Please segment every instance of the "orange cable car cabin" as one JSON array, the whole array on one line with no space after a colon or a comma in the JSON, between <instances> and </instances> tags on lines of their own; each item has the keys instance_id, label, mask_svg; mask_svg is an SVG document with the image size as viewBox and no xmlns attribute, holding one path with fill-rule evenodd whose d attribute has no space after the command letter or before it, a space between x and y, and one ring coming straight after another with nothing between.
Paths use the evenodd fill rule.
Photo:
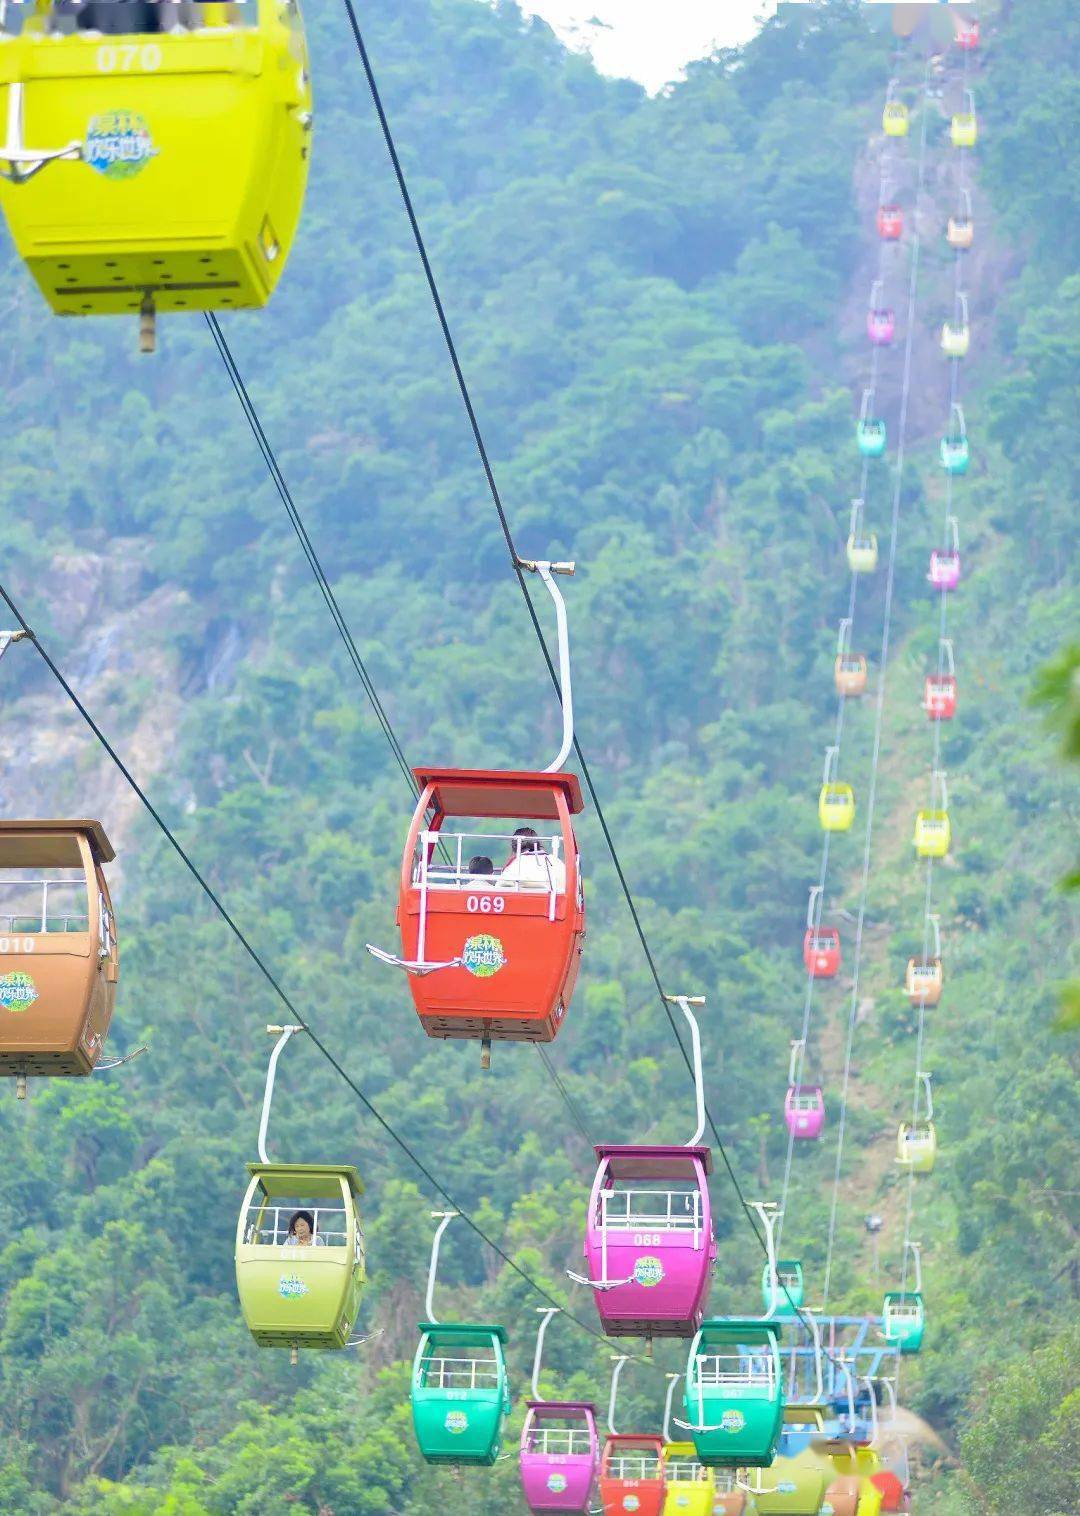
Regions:
<instances>
[{"instance_id":1,"label":"orange cable car cabin","mask_svg":"<svg viewBox=\"0 0 1080 1516\"><path fill-rule=\"evenodd\" d=\"M118 976L118 947L112 904L102 868L116 856L99 821L77 820L0 820L0 1075L17 1078L22 1095L26 1076L87 1076L93 1071L105 1044L114 1006Z\"/></svg>"},{"instance_id":2,"label":"orange cable car cabin","mask_svg":"<svg viewBox=\"0 0 1080 1516\"><path fill-rule=\"evenodd\" d=\"M394 961L407 970L414 1002L425 1031L431 1037L548 1042L558 1034L578 976L585 926L585 909L578 848L571 819L584 808L578 777L569 773L418 768L414 772L420 792L403 854L397 921L401 933L402 959Z\"/></svg>"}]
</instances>

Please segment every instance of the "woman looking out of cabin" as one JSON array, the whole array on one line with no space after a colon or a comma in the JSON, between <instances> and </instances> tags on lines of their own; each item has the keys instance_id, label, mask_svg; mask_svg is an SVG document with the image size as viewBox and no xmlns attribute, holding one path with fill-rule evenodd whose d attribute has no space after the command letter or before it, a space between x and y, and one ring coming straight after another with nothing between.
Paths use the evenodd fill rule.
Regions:
<instances>
[{"instance_id":1,"label":"woman looking out of cabin","mask_svg":"<svg viewBox=\"0 0 1080 1516\"><path fill-rule=\"evenodd\" d=\"M321 1238L316 1235L314 1219L311 1212L304 1210L299 1210L291 1217L285 1245L290 1246L319 1246L323 1245Z\"/></svg>"}]
</instances>

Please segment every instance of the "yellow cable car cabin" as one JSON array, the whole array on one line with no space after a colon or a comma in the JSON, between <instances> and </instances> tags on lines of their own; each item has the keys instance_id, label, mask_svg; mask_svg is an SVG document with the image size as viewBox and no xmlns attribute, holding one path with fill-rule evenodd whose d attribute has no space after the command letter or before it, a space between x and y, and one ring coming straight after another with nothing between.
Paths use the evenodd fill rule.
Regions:
<instances>
[{"instance_id":1,"label":"yellow cable car cabin","mask_svg":"<svg viewBox=\"0 0 1080 1516\"><path fill-rule=\"evenodd\" d=\"M118 944L111 902L102 867L116 856L99 821L83 820L0 820L0 1076L15 1076L21 1096L27 1076L83 1076L91 1074L105 1045L114 1006L118 976Z\"/></svg>"},{"instance_id":2,"label":"yellow cable car cabin","mask_svg":"<svg viewBox=\"0 0 1080 1516\"><path fill-rule=\"evenodd\" d=\"M917 1174L928 1174L933 1171L938 1149L938 1141L934 1121L919 1124L901 1123L898 1129L896 1162L902 1167Z\"/></svg>"},{"instance_id":3,"label":"yellow cable car cabin","mask_svg":"<svg viewBox=\"0 0 1080 1516\"><path fill-rule=\"evenodd\" d=\"M884 107L882 121L884 132L891 137L900 138L908 135L910 124L910 116L908 108L903 102L895 100L889 100Z\"/></svg>"},{"instance_id":4,"label":"yellow cable car cabin","mask_svg":"<svg viewBox=\"0 0 1080 1516\"><path fill-rule=\"evenodd\" d=\"M919 858L944 858L949 850L951 839L951 826L948 811L944 809L927 810L917 812L914 836L914 844Z\"/></svg>"},{"instance_id":5,"label":"yellow cable car cabin","mask_svg":"<svg viewBox=\"0 0 1080 1516\"><path fill-rule=\"evenodd\" d=\"M364 1187L354 1166L303 1164L248 1163L250 1181L238 1219L235 1247L237 1288L246 1324L259 1346L339 1350L347 1345L355 1323L366 1278L364 1239L358 1203Z\"/></svg>"},{"instance_id":6,"label":"yellow cable car cabin","mask_svg":"<svg viewBox=\"0 0 1080 1516\"><path fill-rule=\"evenodd\" d=\"M847 540L846 552L849 568L852 573L867 573L876 571L879 557L878 540L875 532L865 536L853 530Z\"/></svg>"},{"instance_id":7,"label":"yellow cable car cabin","mask_svg":"<svg viewBox=\"0 0 1080 1516\"><path fill-rule=\"evenodd\" d=\"M246 0L243 4L137 3L133 0L82 0L64 5L38 0L33 5L0 5L0 199L15 245L54 311L62 315L142 313L145 350L151 350L154 309L200 311L264 306L279 280L297 229L308 173L312 104L305 33L296 0Z\"/></svg>"},{"instance_id":8,"label":"yellow cable car cabin","mask_svg":"<svg viewBox=\"0 0 1080 1516\"><path fill-rule=\"evenodd\" d=\"M843 782L831 781L823 784L819 794L819 822L825 831L846 831L852 826L855 814L855 800L854 791L851 785Z\"/></svg>"}]
</instances>

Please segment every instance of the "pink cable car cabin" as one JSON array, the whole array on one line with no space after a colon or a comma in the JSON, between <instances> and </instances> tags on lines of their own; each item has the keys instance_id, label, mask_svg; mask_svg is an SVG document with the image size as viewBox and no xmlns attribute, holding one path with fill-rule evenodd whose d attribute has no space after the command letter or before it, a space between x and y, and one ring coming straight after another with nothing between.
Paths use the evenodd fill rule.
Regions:
<instances>
[{"instance_id":1,"label":"pink cable car cabin","mask_svg":"<svg viewBox=\"0 0 1080 1516\"><path fill-rule=\"evenodd\" d=\"M531 1512L559 1516L578 1516L589 1511L596 1484L599 1462L599 1440L594 1406L590 1403L529 1400L520 1443L520 1471L525 1499Z\"/></svg>"},{"instance_id":2,"label":"pink cable car cabin","mask_svg":"<svg viewBox=\"0 0 1080 1516\"><path fill-rule=\"evenodd\" d=\"M784 1114L786 1127L796 1140L816 1140L820 1138L825 1119L825 1104L822 1086L793 1084L788 1087L785 1102Z\"/></svg>"},{"instance_id":3,"label":"pink cable car cabin","mask_svg":"<svg viewBox=\"0 0 1080 1516\"><path fill-rule=\"evenodd\" d=\"M890 241L895 241L900 239L903 229L903 213L901 207L895 204L880 205L877 215L877 228L881 240Z\"/></svg>"},{"instance_id":4,"label":"pink cable car cabin","mask_svg":"<svg viewBox=\"0 0 1080 1516\"><path fill-rule=\"evenodd\" d=\"M803 960L808 973L814 978L833 978L837 973L841 964L841 947L838 929L832 928L820 928L816 931L809 927L804 934L803 949Z\"/></svg>"},{"instance_id":5,"label":"pink cable car cabin","mask_svg":"<svg viewBox=\"0 0 1080 1516\"><path fill-rule=\"evenodd\" d=\"M959 552L933 550L931 554L928 579L934 589L944 592L956 590L961 576Z\"/></svg>"},{"instance_id":6,"label":"pink cable car cabin","mask_svg":"<svg viewBox=\"0 0 1080 1516\"><path fill-rule=\"evenodd\" d=\"M712 1168L711 1150L705 1146L651 1145L598 1145L595 1149L599 1164L591 1192L584 1250L588 1275L582 1282L592 1285L604 1332L614 1336L693 1336L703 1318L716 1251L707 1178Z\"/></svg>"},{"instance_id":7,"label":"pink cable car cabin","mask_svg":"<svg viewBox=\"0 0 1080 1516\"><path fill-rule=\"evenodd\" d=\"M584 808L578 778L566 772L414 769L420 792L403 855L397 921L401 932L402 960L376 954L409 970L409 984L422 1025L430 1037L547 1042L556 1037L578 976L585 926L585 909L579 855L571 818ZM505 822L501 832L450 829L446 824L452 817ZM531 835L519 835L518 823L525 823ZM478 858L492 867L477 872Z\"/></svg>"},{"instance_id":8,"label":"pink cable car cabin","mask_svg":"<svg viewBox=\"0 0 1080 1516\"><path fill-rule=\"evenodd\" d=\"M941 592L950 592L956 589L960 581L961 571L958 525L956 516L950 516L947 521L947 531L951 539L950 546L942 549L935 549L931 552L928 576L928 580L932 587Z\"/></svg>"},{"instance_id":9,"label":"pink cable car cabin","mask_svg":"<svg viewBox=\"0 0 1080 1516\"><path fill-rule=\"evenodd\" d=\"M876 346L889 346L895 337L896 321L894 310L888 308L872 307L867 313L867 333L872 344Z\"/></svg>"}]
</instances>

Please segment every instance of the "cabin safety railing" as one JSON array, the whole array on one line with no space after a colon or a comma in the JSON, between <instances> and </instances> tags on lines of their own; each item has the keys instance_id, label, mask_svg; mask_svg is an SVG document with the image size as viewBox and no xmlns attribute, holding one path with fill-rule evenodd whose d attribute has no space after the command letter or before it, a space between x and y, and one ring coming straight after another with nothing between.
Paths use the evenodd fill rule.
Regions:
<instances>
[{"instance_id":1,"label":"cabin safety railing","mask_svg":"<svg viewBox=\"0 0 1080 1516\"><path fill-rule=\"evenodd\" d=\"M499 1384L499 1370L497 1360L491 1357L469 1358L434 1356L425 1358L419 1368L418 1381L421 1387L453 1390L497 1389Z\"/></svg>"},{"instance_id":2,"label":"cabin safety railing","mask_svg":"<svg viewBox=\"0 0 1080 1516\"><path fill-rule=\"evenodd\" d=\"M537 1427L530 1430L526 1453L542 1456L586 1456L592 1451L592 1439L588 1430L556 1427Z\"/></svg>"},{"instance_id":3,"label":"cabin safety railing","mask_svg":"<svg viewBox=\"0 0 1080 1516\"><path fill-rule=\"evenodd\" d=\"M68 880L45 879L19 880L0 880L0 891L25 891L28 898L26 902L16 900L14 907L8 910L0 909L0 927L11 933L39 934L85 932L89 930L89 917L85 906L86 884L83 878ZM66 890L82 892L83 908L60 914L51 914L50 901L53 893ZM40 902L28 899L40 890ZM0 905L11 898L0 896Z\"/></svg>"}]
</instances>

